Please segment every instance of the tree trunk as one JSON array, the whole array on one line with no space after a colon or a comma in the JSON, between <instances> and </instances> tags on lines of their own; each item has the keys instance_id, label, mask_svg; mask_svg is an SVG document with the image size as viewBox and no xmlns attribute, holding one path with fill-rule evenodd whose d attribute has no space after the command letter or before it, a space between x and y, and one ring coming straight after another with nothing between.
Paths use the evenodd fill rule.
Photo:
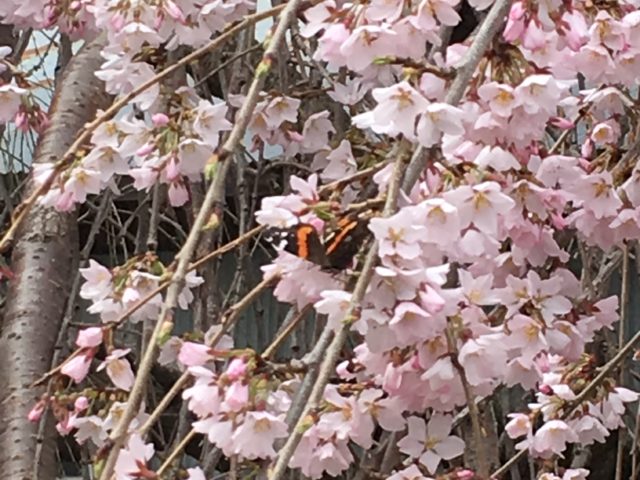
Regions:
<instances>
[{"instance_id":1,"label":"tree trunk","mask_svg":"<svg viewBox=\"0 0 640 480\"><path fill-rule=\"evenodd\" d=\"M75 213L62 214L47 208L37 206L31 211L17 234L11 260L11 267L15 275L10 285L0 339L0 478L9 480L56 479L58 472L55 451L55 431L50 414L42 438L38 438L38 424L28 422L27 413L44 390L30 388L30 384L49 369L71 284L76 273L78 252L77 218ZM86 122L94 119L97 109L108 107L109 99L103 90L103 83L93 75L102 61L99 52L104 41L96 40L86 46L69 64L63 80L58 87L50 111L51 125L40 140L34 162L54 162L61 157Z\"/></svg>"}]
</instances>

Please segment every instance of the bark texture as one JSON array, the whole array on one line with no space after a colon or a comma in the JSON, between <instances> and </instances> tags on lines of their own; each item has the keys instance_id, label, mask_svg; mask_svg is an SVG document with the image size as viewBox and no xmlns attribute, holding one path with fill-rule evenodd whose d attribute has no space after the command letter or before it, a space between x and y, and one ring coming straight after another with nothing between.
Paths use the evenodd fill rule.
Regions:
<instances>
[{"instance_id":1,"label":"bark texture","mask_svg":"<svg viewBox=\"0 0 640 480\"><path fill-rule=\"evenodd\" d=\"M78 252L77 219L74 213L62 214L43 207L36 207L30 213L17 235L11 258L11 264L15 277L10 286L0 337L0 480L54 480L59 473L55 452L55 435L54 422L50 415L42 438L38 438L38 424L27 422L27 413L45 389L30 389L30 384L49 369L71 284L76 273ZM106 108L110 100L103 90L103 84L94 75L102 61L99 52L104 41L99 39L89 44L74 57L57 89L50 111L51 125L40 140L34 162L54 162L61 157L86 122L93 119L97 110Z\"/></svg>"}]
</instances>

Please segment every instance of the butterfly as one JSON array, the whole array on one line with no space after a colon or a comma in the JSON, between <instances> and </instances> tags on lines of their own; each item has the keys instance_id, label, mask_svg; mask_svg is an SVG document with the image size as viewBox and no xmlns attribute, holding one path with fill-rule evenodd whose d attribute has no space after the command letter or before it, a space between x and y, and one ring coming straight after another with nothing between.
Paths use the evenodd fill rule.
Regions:
<instances>
[{"instance_id":1,"label":"butterfly","mask_svg":"<svg viewBox=\"0 0 640 480\"><path fill-rule=\"evenodd\" d=\"M300 223L288 229L280 230L280 237L287 242L284 250L325 268L335 270L343 270L352 265L353 259L360 249L368 231L366 222L362 219L351 217L344 217L338 221L336 228L329 231L327 235L322 238L314 226L307 223Z\"/></svg>"}]
</instances>

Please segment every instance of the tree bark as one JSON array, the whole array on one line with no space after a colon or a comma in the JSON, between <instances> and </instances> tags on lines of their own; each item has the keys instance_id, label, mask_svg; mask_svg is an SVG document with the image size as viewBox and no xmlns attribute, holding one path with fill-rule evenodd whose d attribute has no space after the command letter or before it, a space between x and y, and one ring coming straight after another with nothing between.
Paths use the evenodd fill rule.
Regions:
<instances>
[{"instance_id":1,"label":"tree bark","mask_svg":"<svg viewBox=\"0 0 640 480\"><path fill-rule=\"evenodd\" d=\"M78 251L77 218L75 213L61 213L37 205L29 214L21 229L17 233L10 265L16 277L11 281L0 339L0 479L15 480L54 480L59 474L55 452L55 432L53 420L49 414L43 438L38 438L38 424L28 422L27 414L44 390L30 388L30 384L50 368L58 333L72 282L77 270ZM99 53L104 40L98 39L85 46L73 59L57 89L50 111L51 125L40 139L34 159L35 163L54 162L62 156L84 124L94 118L97 110L106 108L111 100L104 92L102 82L93 75L102 61Z\"/></svg>"}]
</instances>

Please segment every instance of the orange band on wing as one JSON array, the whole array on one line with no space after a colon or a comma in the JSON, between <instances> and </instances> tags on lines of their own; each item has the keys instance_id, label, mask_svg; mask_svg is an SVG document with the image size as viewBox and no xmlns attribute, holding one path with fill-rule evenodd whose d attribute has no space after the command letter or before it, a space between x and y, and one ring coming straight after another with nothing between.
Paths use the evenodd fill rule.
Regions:
<instances>
[{"instance_id":1,"label":"orange band on wing","mask_svg":"<svg viewBox=\"0 0 640 480\"><path fill-rule=\"evenodd\" d=\"M309 259L310 252L309 251L309 236L314 233L314 227L310 225L300 225L296 231L296 235L298 256L304 259Z\"/></svg>"},{"instance_id":2,"label":"orange band on wing","mask_svg":"<svg viewBox=\"0 0 640 480\"><path fill-rule=\"evenodd\" d=\"M348 223L345 222L345 224L336 235L328 246L327 245L326 251L327 255L331 254L340 244L351 231L356 228L358 224L358 220L353 220Z\"/></svg>"}]
</instances>

